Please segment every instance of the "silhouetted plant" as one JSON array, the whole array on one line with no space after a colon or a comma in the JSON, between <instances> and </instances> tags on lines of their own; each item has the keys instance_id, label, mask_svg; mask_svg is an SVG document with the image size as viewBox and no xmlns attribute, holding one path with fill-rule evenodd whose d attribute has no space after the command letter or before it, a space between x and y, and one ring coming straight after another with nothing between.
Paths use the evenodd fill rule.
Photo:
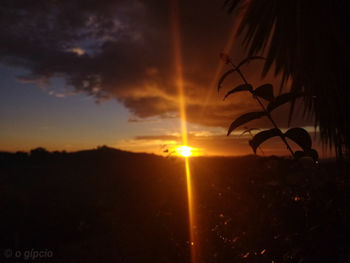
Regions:
<instances>
[{"instance_id":1,"label":"silhouetted plant","mask_svg":"<svg viewBox=\"0 0 350 263\"><path fill-rule=\"evenodd\" d=\"M251 136L252 139L254 136L252 132L252 131L257 130L261 130L258 128L253 128L243 127L244 129L244 131L240 134L243 135L247 133ZM260 150L263 155L265 154L262 148L261 147L261 146L256 147Z\"/></svg>"},{"instance_id":2,"label":"silhouetted plant","mask_svg":"<svg viewBox=\"0 0 350 263\"><path fill-rule=\"evenodd\" d=\"M273 68L276 75L280 75L282 79L281 88L288 84L294 92L305 92L304 101L304 113L308 116L314 116L314 126L318 126L321 141L324 145L334 149L339 158L345 153L349 159L350 147L350 113L349 106L350 96L349 87L350 81L349 74L350 70L349 57L350 34L349 19L349 1L325 1L307 0L285 1L253 0L249 1L241 0L224 0L224 6L231 13L235 13L237 30L237 35L241 35L242 43L249 56L260 54L266 54L266 61L262 72L264 77Z\"/></svg>"},{"instance_id":3,"label":"silhouetted plant","mask_svg":"<svg viewBox=\"0 0 350 263\"><path fill-rule=\"evenodd\" d=\"M227 135L228 136L238 127L250 121L258 119L262 117L267 117L273 126L272 129L262 131L253 136L249 143L255 154L257 149L262 143L271 138L277 136L281 138L286 147L294 158L298 159L302 157L311 157L315 162L318 161L318 154L316 150L312 149L312 141L308 132L304 129L299 127L290 129L283 133L271 115L271 112L280 106L289 102L293 102L299 97L303 96L303 93L293 93L295 92L284 93L275 97L273 93L273 85L269 83L260 86L254 89L254 88L247 80L240 68L243 65L252 60L263 59L263 57L257 56L248 57L242 61L236 66L227 54L222 53L221 58L226 62L224 63L229 64L233 67L223 74L218 83L218 91L220 91L223 83L228 76L234 73L238 73L244 83L225 93L224 100L229 96L238 92L245 91L250 92L255 100L256 100L262 109L262 111L249 112L240 116L232 122L228 130ZM295 142L303 150L294 152L287 140L288 138ZM269 103L265 106L261 99L263 99Z\"/></svg>"}]
</instances>

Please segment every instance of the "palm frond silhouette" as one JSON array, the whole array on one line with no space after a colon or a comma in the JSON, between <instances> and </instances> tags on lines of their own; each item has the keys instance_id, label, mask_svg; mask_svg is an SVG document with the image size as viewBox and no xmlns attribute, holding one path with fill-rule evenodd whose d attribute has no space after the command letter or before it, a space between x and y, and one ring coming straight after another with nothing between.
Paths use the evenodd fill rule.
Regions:
<instances>
[{"instance_id":1,"label":"palm frond silhouette","mask_svg":"<svg viewBox=\"0 0 350 263\"><path fill-rule=\"evenodd\" d=\"M324 146L334 147L339 158L350 151L350 111L349 107L350 95L349 89L350 85L349 75L350 71L349 61L350 57L350 27L346 26L350 23L348 12L350 3L346 1L336 1L298 0L290 1L268 0L226 0L224 5L228 12L234 12L241 15L238 34L243 36L243 43L248 52L248 57L263 53L267 57L262 74L265 75L275 64L275 74L282 74L281 88L285 87L287 80L291 80L291 90L298 93L304 92L305 109L304 114L308 117L314 116L314 126L319 126L321 140ZM293 111L292 107L290 117L291 118Z\"/></svg>"}]
</instances>

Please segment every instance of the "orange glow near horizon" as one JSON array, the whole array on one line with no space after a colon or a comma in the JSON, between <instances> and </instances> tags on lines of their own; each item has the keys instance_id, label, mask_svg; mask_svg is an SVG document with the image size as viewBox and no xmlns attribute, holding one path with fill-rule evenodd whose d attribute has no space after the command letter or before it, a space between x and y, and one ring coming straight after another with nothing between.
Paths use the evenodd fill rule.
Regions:
<instances>
[{"instance_id":1,"label":"orange glow near horizon","mask_svg":"<svg viewBox=\"0 0 350 263\"><path fill-rule=\"evenodd\" d=\"M202 155L202 153L201 149L193 147L192 147L185 145L182 145L178 146L169 147L171 148L171 152L174 153L175 156L185 157L189 157L200 156Z\"/></svg>"},{"instance_id":2,"label":"orange glow near horizon","mask_svg":"<svg viewBox=\"0 0 350 263\"><path fill-rule=\"evenodd\" d=\"M173 38L174 60L176 81L176 85L178 89L179 99L179 107L181 127L182 141L183 145L181 149L182 156L186 157L185 158L185 167L187 187L188 210L189 222L189 241L191 257L191 262L196 263L197 260L198 244L196 240L194 231L195 225L195 218L192 183L188 156L190 155L190 151L188 145L187 133L186 116L186 107L184 89L183 71L183 67L181 45L180 23L179 18L179 5L178 0L171 0L171 12L172 34Z\"/></svg>"},{"instance_id":3,"label":"orange glow near horizon","mask_svg":"<svg viewBox=\"0 0 350 263\"><path fill-rule=\"evenodd\" d=\"M199 149L191 147L184 145L180 146L177 146L175 149L175 151L176 155L184 157L200 156L201 154L199 150Z\"/></svg>"},{"instance_id":4,"label":"orange glow near horizon","mask_svg":"<svg viewBox=\"0 0 350 263\"><path fill-rule=\"evenodd\" d=\"M186 146L178 146L176 149L176 153L181 156L185 157L189 157L192 156L193 153L192 152L193 148Z\"/></svg>"}]
</instances>

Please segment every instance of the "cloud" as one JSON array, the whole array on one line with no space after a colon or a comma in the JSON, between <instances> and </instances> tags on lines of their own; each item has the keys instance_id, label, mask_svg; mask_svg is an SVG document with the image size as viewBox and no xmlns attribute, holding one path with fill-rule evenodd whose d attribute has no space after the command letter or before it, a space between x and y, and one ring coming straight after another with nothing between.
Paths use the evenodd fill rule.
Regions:
<instances>
[{"instance_id":1,"label":"cloud","mask_svg":"<svg viewBox=\"0 0 350 263\"><path fill-rule=\"evenodd\" d=\"M35 0L22 1L18 0L7 0L0 3L1 10L3 10L2 19L0 50L0 63L22 67L30 71L29 75L20 77L21 82L34 82L40 85L55 77L63 78L67 85L79 92L83 92L101 101L112 98L124 104L133 115L131 121L154 117L171 118L178 116L178 96L174 71L173 47L171 25L171 6L168 1L152 0L148 1L82 0L41 1ZM216 93L214 81L219 63L219 54L223 49L232 30L232 18L222 10L220 1L184 1L180 2L180 12L184 82L188 121L194 123L214 127L227 127L234 118L247 111L258 108L256 104L247 94L238 94L224 102L221 99L225 91L241 83L238 76L229 79L220 96ZM259 84L262 63L258 62L243 68L250 82ZM239 40L235 40L232 47L233 60L237 62L245 56ZM285 108L276 118L284 121L288 112ZM270 73L266 81L278 83ZM267 127L268 123L261 121L257 124Z\"/></svg>"},{"instance_id":2,"label":"cloud","mask_svg":"<svg viewBox=\"0 0 350 263\"><path fill-rule=\"evenodd\" d=\"M78 55L79 56L83 55L85 54L85 50L79 47L71 47L73 48L68 48L67 51L70 51Z\"/></svg>"}]
</instances>

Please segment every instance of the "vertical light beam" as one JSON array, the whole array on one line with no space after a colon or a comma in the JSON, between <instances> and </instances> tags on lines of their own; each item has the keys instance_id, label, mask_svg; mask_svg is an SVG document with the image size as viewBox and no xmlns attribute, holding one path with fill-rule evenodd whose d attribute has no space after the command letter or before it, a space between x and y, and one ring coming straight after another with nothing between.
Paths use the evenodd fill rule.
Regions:
<instances>
[{"instance_id":1,"label":"vertical light beam","mask_svg":"<svg viewBox=\"0 0 350 263\"><path fill-rule=\"evenodd\" d=\"M181 130L183 145L188 145L187 135L186 114L186 107L184 89L183 70L183 66L181 45L181 41L179 11L179 5L178 0L171 0L171 17L172 35L174 58L175 69L176 85L178 90L179 98L179 110L180 114ZM190 239L189 241L191 256L191 262L196 263L197 255L196 255L198 244L195 238L195 234L194 230L195 224L194 211L194 207L192 183L190 171L189 161L188 157L185 157L185 167L187 187L188 208L189 224L189 235Z\"/></svg>"}]
</instances>

